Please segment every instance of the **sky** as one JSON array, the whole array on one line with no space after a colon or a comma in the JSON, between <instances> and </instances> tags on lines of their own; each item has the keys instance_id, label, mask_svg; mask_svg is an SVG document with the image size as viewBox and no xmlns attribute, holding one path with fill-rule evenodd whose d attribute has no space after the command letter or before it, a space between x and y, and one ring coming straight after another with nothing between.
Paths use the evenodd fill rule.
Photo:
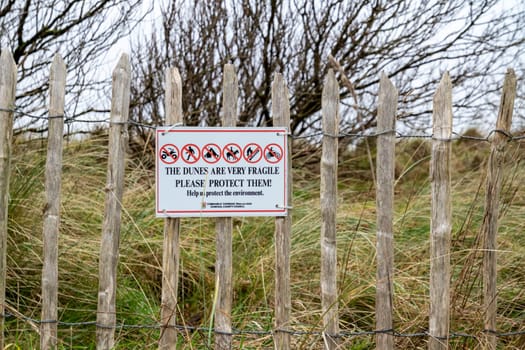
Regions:
<instances>
[{"instance_id":1,"label":"sky","mask_svg":"<svg viewBox=\"0 0 525 350\"><path fill-rule=\"evenodd\" d=\"M142 6L142 12L145 16L143 21L127 36L119 40L106 54L104 66L105 67L101 73L110 78L111 74L119 59L122 53L126 53L131 55L131 50L132 42L136 41L142 38L149 38L155 26L160 24L162 20L161 15L161 9L167 1L161 1L145 0ZM525 6L524 0L502 0L490 15L495 16L502 11L508 10L520 6ZM523 111L525 108L525 99L523 97L517 98L515 104L515 110L519 110ZM515 125L520 124L519 128L523 128L525 121L516 121ZM516 71L518 77L522 76L524 72ZM450 27L446 29L452 32L454 28ZM497 78L502 82L502 79Z\"/></svg>"}]
</instances>

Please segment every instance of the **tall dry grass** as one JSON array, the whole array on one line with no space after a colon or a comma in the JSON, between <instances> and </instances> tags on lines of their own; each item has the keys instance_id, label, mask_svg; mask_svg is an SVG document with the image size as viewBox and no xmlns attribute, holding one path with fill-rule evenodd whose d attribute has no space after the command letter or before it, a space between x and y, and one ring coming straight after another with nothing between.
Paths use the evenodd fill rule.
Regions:
<instances>
[{"instance_id":1,"label":"tall dry grass","mask_svg":"<svg viewBox=\"0 0 525 350\"><path fill-rule=\"evenodd\" d=\"M65 147L59 256L59 315L62 322L89 322L95 320L98 282L98 259L103 209L107 153L105 132L100 132L85 140L69 142ZM8 319L6 325L7 343L24 349L38 347L37 325L21 316L39 319L42 245L43 172L45 159L45 141L18 142L14 148L9 227L7 296L9 310L20 315ZM395 329L402 333L417 333L427 329L428 319L429 230L430 222L429 143L425 140L403 141L397 144L395 211ZM346 333L374 330L375 266L375 198L369 160L364 144L358 144L355 150L342 152L340 157L338 211L338 256L341 329ZM130 155L127 165L120 250L117 304L119 324L154 325L158 321L160 301L163 221L154 217L154 171L147 153L139 156ZM477 339L462 337L451 339L452 349L470 349L478 347L483 336L483 316L481 286L481 243L479 234L483 213L485 163L490 147L484 142L459 141L453 143L453 200L454 220L452 250L452 331L477 335ZM305 332L318 331L322 328L320 293L320 227L318 149L297 144L294 159L294 199L291 265L292 305L292 329ZM233 326L238 329L263 331L272 330L274 302L274 263L273 220L269 218L235 218L233 239L234 289ZM525 330L525 269L524 202L522 149L520 143L512 143L503 189L499 241L499 306L498 327L503 332ZM180 324L207 327L211 323L214 291L215 233L213 219L182 219L181 238L181 261L178 320ZM155 347L159 336L158 329L117 329L117 349L141 349ZM94 326L59 327L62 349L90 349L94 347ZM272 348L271 335L260 336L240 335L234 337L235 347L250 349ZM206 349L213 335L208 332L186 332L181 337L181 348ZM294 349L322 349L322 338L315 333L292 336ZM342 348L374 349L373 336L344 337ZM395 341L400 348L422 348L426 346L426 338L399 338ZM523 348L524 336L503 337L499 342L509 349ZM370 141L372 155L376 151Z\"/></svg>"}]
</instances>

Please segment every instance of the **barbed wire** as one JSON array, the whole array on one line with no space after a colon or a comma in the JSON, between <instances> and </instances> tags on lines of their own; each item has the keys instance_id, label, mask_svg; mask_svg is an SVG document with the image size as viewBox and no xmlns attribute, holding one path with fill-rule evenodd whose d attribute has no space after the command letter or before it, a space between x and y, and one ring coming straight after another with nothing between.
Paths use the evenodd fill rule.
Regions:
<instances>
[{"instance_id":1,"label":"barbed wire","mask_svg":"<svg viewBox=\"0 0 525 350\"><path fill-rule=\"evenodd\" d=\"M317 336L321 336L327 333L322 331L309 331L289 329L260 330L238 329L233 328L230 332L221 330L214 328L183 325L165 325L157 323L153 324L128 324L122 323L114 325L105 325L99 324L95 321L77 322L66 322L54 320L43 320L35 319L21 314L15 315L7 312L4 314L0 314L1 317L7 320L11 318L18 318L30 323L37 325L43 324L56 323L58 327L94 327L98 328L122 330L127 329L156 329L160 330L170 328L185 332L212 332L215 334L231 336L247 335L256 336L269 336L279 332L288 334L294 336L306 336L310 335ZM450 332L448 337L444 337L432 336L428 331L424 331L412 333L405 333L399 332L394 329L385 329L383 330L361 331L342 331L335 335L329 335L333 338L344 338L366 336L370 336L380 334L389 334L395 337L406 338L414 338L431 337L443 340L457 338L470 338L477 339L480 335L457 332ZM479 334L489 334L501 338L525 335L525 330L508 332L500 332L493 330L481 330Z\"/></svg>"},{"instance_id":2,"label":"barbed wire","mask_svg":"<svg viewBox=\"0 0 525 350\"><path fill-rule=\"evenodd\" d=\"M397 139L410 139L412 138L427 139L442 141L453 141L464 140L482 142L490 142L494 134L498 133L506 136L508 142L525 140L525 135L516 136L505 130L499 129L490 129L486 137L462 134L452 131L452 137L448 138L438 138L431 134L410 134L401 132L397 130L392 129L379 132L371 132L349 133L342 132L336 135L325 133L321 131L307 134L307 135L288 135L294 139L309 139L323 137L329 137L341 139L348 138L375 138L379 136L390 134L394 134ZM81 119L64 115L56 115L50 116L38 115L27 113L17 109L12 109L0 108L0 111L16 113L20 116L27 117L36 120L43 120L47 121L54 118L64 118L64 124L82 123L87 124L115 124L132 125L138 127L154 130L158 127L156 126L131 120L125 122L113 122L109 119L100 119L96 120L86 119Z\"/></svg>"},{"instance_id":3,"label":"barbed wire","mask_svg":"<svg viewBox=\"0 0 525 350\"><path fill-rule=\"evenodd\" d=\"M436 140L441 141L453 141L464 140L477 141L490 142L492 136L496 133L500 133L507 137L507 141L517 141L525 139L525 135L515 136L505 130L497 129L493 129L488 132L487 136L484 137L480 136L464 135L456 132L452 132L453 137L447 138L438 138L431 134L407 134L393 129L379 132L355 133L340 133L336 135L322 132L319 132L306 135L297 136L291 135L295 139L302 139L318 137L322 136L336 138L376 138L376 137L388 134L394 134L397 139L419 138Z\"/></svg>"}]
</instances>

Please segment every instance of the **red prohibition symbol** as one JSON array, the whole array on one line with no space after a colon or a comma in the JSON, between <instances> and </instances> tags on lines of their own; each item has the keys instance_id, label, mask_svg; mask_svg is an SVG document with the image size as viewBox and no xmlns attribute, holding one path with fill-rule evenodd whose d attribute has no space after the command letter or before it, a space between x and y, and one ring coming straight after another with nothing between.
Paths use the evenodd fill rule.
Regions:
<instances>
[{"instance_id":1,"label":"red prohibition symbol","mask_svg":"<svg viewBox=\"0 0 525 350\"><path fill-rule=\"evenodd\" d=\"M179 151L177 147L175 145L171 144L165 144L160 148L159 153L160 160L164 163L170 165L170 164L174 164L178 159L179 155Z\"/></svg>"},{"instance_id":2,"label":"red prohibition symbol","mask_svg":"<svg viewBox=\"0 0 525 350\"><path fill-rule=\"evenodd\" d=\"M273 143L267 145L264 150L264 156L267 162L273 164L277 163L282 159L283 155L283 151L280 145Z\"/></svg>"},{"instance_id":3,"label":"red prohibition symbol","mask_svg":"<svg viewBox=\"0 0 525 350\"><path fill-rule=\"evenodd\" d=\"M181 152L181 156L183 161L189 164L193 164L197 162L200 158L200 150L198 146L194 144L187 144L182 147Z\"/></svg>"},{"instance_id":4,"label":"red prohibition symbol","mask_svg":"<svg viewBox=\"0 0 525 350\"><path fill-rule=\"evenodd\" d=\"M229 163L232 164L237 163L242 157L241 151L241 147L238 145L234 143L230 143L225 146L224 147L222 152L224 160Z\"/></svg>"},{"instance_id":5,"label":"red prohibition symbol","mask_svg":"<svg viewBox=\"0 0 525 350\"><path fill-rule=\"evenodd\" d=\"M249 143L244 147L243 152L243 156L245 160L249 163L256 163L260 161L263 155L263 152L261 146L255 143Z\"/></svg>"},{"instance_id":6,"label":"red prohibition symbol","mask_svg":"<svg viewBox=\"0 0 525 350\"><path fill-rule=\"evenodd\" d=\"M218 162L221 158L221 152L220 148L217 144L211 143L205 145L202 149L202 159L206 162L210 164L213 164Z\"/></svg>"}]
</instances>

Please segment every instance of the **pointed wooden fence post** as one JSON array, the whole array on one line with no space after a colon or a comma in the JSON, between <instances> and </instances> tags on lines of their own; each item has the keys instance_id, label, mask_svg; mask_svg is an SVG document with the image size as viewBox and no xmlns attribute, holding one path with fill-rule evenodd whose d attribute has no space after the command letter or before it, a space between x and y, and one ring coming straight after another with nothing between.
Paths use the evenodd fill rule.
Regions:
<instances>
[{"instance_id":1,"label":"pointed wooden fence post","mask_svg":"<svg viewBox=\"0 0 525 350\"><path fill-rule=\"evenodd\" d=\"M287 182L287 197L288 203L284 203L288 208L288 212L287 216L275 218L275 253L276 257L275 264L275 333L274 337L275 349L280 350L285 350L290 348L290 335L287 331L289 327L291 311L290 263L292 215L291 217L292 195L291 154L291 137L288 137L287 148L287 156L288 162L286 171L287 177L285 181ZM289 129L290 125L290 110L288 94L288 89L281 74L277 73L274 78L272 86L272 113L274 126L280 126Z\"/></svg>"},{"instance_id":2,"label":"pointed wooden fence post","mask_svg":"<svg viewBox=\"0 0 525 350\"><path fill-rule=\"evenodd\" d=\"M50 95L48 125L48 135L47 156L45 174L45 190L46 200L43 218L43 254L42 281L42 317L40 342L42 350L55 349L57 345L57 322L58 315L57 311L58 297L58 242L60 219L60 201L62 166L63 135L66 74L66 67L60 55L56 54L52 62L50 73L49 90Z\"/></svg>"},{"instance_id":3,"label":"pointed wooden fence post","mask_svg":"<svg viewBox=\"0 0 525 350\"><path fill-rule=\"evenodd\" d=\"M231 217L216 218L216 264L215 269L216 277L217 299L215 307L215 328L218 333L215 334L215 349L231 349L232 343L231 331L232 291L232 219ZM237 116L238 83L234 67L231 63L224 66L223 81L223 106L222 127L232 127L236 126Z\"/></svg>"},{"instance_id":4,"label":"pointed wooden fence post","mask_svg":"<svg viewBox=\"0 0 525 350\"><path fill-rule=\"evenodd\" d=\"M327 75L322 95L322 119L323 133L321 167L321 189L320 196L321 218L321 289L323 320L324 329L323 334L325 348L331 350L337 348L339 331L338 305L337 272L336 218L337 212L337 184L339 113L339 87L334 72L330 69Z\"/></svg>"},{"instance_id":5,"label":"pointed wooden fence post","mask_svg":"<svg viewBox=\"0 0 525 350\"><path fill-rule=\"evenodd\" d=\"M378 101L377 128L377 159L376 163L377 171L376 203L377 221L377 240L376 307L376 329L381 332L376 335L376 345L378 350L389 350L394 348L393 329L393 282L394 260L394 243L393 221L394 199L395 155L395 124L398 94L397 90L385 74L381 72Z\"/></svg>"},{"instance_id":6,"label":"pointed wooden fence post","mask_svg":"<svg viewBox=\"0 0 525 350\"><path fill-rule=\"evenodd\" d=\"M452 220L450 167L452 124L452 87L448 71L443 76L433 99L433 135L430 172L431 180L431 208L430 267L430 303L429 326L429 341L428 346L430 350L448 349L450 314L450 245Z\"/></svg>"},{"instance_id":7,"label":"pointed wooden fence post","mask_svg":"<svg viewBox=\"0 0 525 350\"><path fill-rule=\"evenodd\" d=\"M159 342L159 349L166 350L172 350L177 348L177 331L176 327L177 305L178 279L180 259L180 218L166 218L164 226L163 257L162 282L161 311L161 332ZM165 73L165 111L166 115L165 120L166 125L174 125L183 122L182 99L182 83L180 75L176 68L168 68Z\"/></svg>"},{"instance_id":8,"label":"pointed wooden fence post","mask_svg":"<svg viewBox=\"0 0 525 350\"><path fill-rule=\"evenodd\" d=\"M484 306L485 314L484 325L488 340L486 349L495 350L497 341L496 333L497 301L497 290L496 286L497 274L497 238L500 195L503 176L503 169L505 158L506 145L509 139L517 83L515 74L513 70L509 69L506 74L501 98L499 111L496 126L496 130L493 136L490 157L489 155L487 178L486 182L485 207L484 220L482 226L483 240L484 244L483 249L484 256L483 263L483 276Z\"/></svg>"},{"instance_id":9,"label":"pointed wooden fence post","mask_svg":"<svg viewBox=\"0 0 525 350\"><path fill-rule=\"evenodd\" d=\"M128 55L123 53L113 73L113 79L111 109L110 117L108 165L105 202L105 209L101 240L99 264L99 282L97 320L97 350L108 350L114 347L114 338L116 323L116 301L117 273L121 219L125 159L128 142L127 124L129 112L130 86L130 65Z\"/></svg>"},{"instance_id":10,"label":"pointed wooden fence post","mask_svg":"<svg viewBox=\"0 0 525 350\"><path fill-rule=\"evenodd\" d=\"M11 153L12 138L13 118L16 96L17 68L12 55L8 49L2 47L0 58L0 349L4 349L4 321L6 314L5 301L6 291L7 236L8 234L8 205Z\"/></svg>"}]
</instances>

